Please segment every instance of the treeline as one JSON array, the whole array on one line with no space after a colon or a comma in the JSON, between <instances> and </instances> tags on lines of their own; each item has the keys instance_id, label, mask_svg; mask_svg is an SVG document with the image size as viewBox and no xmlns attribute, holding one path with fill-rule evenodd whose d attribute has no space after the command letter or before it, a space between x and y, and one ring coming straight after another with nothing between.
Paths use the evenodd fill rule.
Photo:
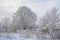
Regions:
<instances>
[{"instance_id":1,"label":"treeline","mask_svg":"<svg viewBox=\"0 0 60 40\"><path fill-rule=\"evenodd\" d=\"M1 20L0 25L0 32L16 32L18 30L28 30L37 28L36 22L37 20L37 15L33 12L27 7L26 6L22 6L21 8L20 6L14 14L12 18L10 19L9 17L5 17Z\"/></svg>"}]
</instances>

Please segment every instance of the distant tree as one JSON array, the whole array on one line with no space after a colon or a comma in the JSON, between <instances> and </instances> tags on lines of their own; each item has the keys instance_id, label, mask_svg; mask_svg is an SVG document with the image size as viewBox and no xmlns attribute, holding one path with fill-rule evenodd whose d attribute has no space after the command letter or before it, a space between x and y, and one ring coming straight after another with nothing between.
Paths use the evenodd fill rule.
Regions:
<instances>
[{"instance_id":1,"label":"distant tree","mask_svg":"<svg viewBox=\"0 0 60 40\"><path fill-rule=\"evenodd\" d=\"M4 32L8 32L9 22L10 24L10 18L8 17L4 17L2 20L2 27L5 29L2 29L6 31Z\"/></svg>"},{"instance_id":2,"label":"distant tree","mask_svg":"<svg viewBox=\"0 0 60 40\"><path fill-rule=\"evenodd\" d=\"M15 14L14 13L13 20L13 27L15 27L15 29L29 29L34 27L33 24L34 26L37 19L37 17L35 13L31 11L28 7L24 6L23 7L19 7Z\"/></svg>"}]
</instances>

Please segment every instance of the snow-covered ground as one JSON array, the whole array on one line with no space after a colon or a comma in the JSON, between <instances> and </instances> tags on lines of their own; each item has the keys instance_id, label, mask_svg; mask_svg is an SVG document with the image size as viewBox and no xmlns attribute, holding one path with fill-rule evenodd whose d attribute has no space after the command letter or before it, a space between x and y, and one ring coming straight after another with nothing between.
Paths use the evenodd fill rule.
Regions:
<instances>
[{"instance_id":1,"label":"snow-covered ground","mask_svg":"<svg viewBox=\"0 0 60 40\"><path fill-rule=\"evenodd\" d=\"M50 36L48 35L40 35L39 37L34 34L30 33L32 32L26 31L19 31L21 32L13 33L0 33L0 40L49 40L50 38Z\"/></svg>"},{"instance_id":2,"label":"snow-covered ground","mask_svg":"<svg viewBox=\"0 0 60 40\"><path fill-rule=\"evenodd\" d=\"M28 36L27 36L23 34L17 34L11 33L13 34L7 34L9 35L4 34L0 34L0 40L49 40L49 37L46 35L42 36L41 34L40 38L39 38L33 34L31 34ZM27 35L28 35L28 34L27 33Z\"/></svg>"},{"instance_id":3,"label":"snow-covered ground","mask_svg":"<svg viewBox=\"0 0 60 40\"><path fill-rule=\"evenodd\" d=\"M0 38L0 40L37 40L37 37L36 36L32 36L27 38L27 37L24 36L26 35L14 34L10 34L8 35L4 34L2 35L1 33Z\"/></svg>"}]
</instances>

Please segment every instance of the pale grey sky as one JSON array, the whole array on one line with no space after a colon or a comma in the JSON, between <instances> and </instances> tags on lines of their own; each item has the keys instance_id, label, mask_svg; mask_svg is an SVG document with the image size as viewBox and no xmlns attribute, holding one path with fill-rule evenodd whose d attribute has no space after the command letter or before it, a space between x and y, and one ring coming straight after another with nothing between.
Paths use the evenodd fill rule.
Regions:
<instances>
[{"instance_id":1,"label":"pale grey sky","mask_svg":"<svg viewBox=\"0 0 60 40\"><path fill-rule=\"evenodd\" d=\"M24 5L28 7L39 16L41 17L43 14L47 12L47 10L51 9L52 7L56 7L60 8L60 0L0 0L0 18L4 17L5 16L10 16L10 17L14 14L18 7L23 6L24 6Z\"/></svg>"}]
</instances>

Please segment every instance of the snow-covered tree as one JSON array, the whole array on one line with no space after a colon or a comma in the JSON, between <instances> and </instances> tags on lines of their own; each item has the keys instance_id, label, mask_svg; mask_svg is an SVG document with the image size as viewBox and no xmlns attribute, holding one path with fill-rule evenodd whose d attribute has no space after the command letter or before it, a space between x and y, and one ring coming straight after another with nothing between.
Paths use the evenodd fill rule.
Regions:
<instances>
[{"instance_id":1,"label":"snow-covered tree","mask_svg":"<svg viewBox=\"0 0 60 40\"><path fill-rule=\"evenodd\" d=\"M8 32L8 28L10 23L10 18L8 17L4 17L2 20L1 24L3 25L0 27L4 28L1 30L5 30L5 32Z\"/></svg>"},{"instance_id":2,"label":"snow-covered tree","mask_svg":"<svg viewBox=\"0 0 60 40\"><path fill-rule=\"evenodd\" d=\"M23 7L19 7L15 14L14 13L13 20L13 25L15 28L16 29L29 29L34 27L35 25L35 21L36 23L37 18L36 14L29 9L28 7L24 6Z\"/></svg>"},{"instance_id":3,"label":"snow-covered tree","mask_svg":"<svg viewBox=\"0 0 60 40\"><path fill-rule=\"evenodd\" d=\"M52 9L45 14L42 18L41 20L40 18L40 27L44 29L50 29L48 30L50 33L52 37L54 33L54 30L58 28L60 24L60 17L58 16L60 16L58 12L58 9L56 7Z\"/></svg>"}]
</instances>

